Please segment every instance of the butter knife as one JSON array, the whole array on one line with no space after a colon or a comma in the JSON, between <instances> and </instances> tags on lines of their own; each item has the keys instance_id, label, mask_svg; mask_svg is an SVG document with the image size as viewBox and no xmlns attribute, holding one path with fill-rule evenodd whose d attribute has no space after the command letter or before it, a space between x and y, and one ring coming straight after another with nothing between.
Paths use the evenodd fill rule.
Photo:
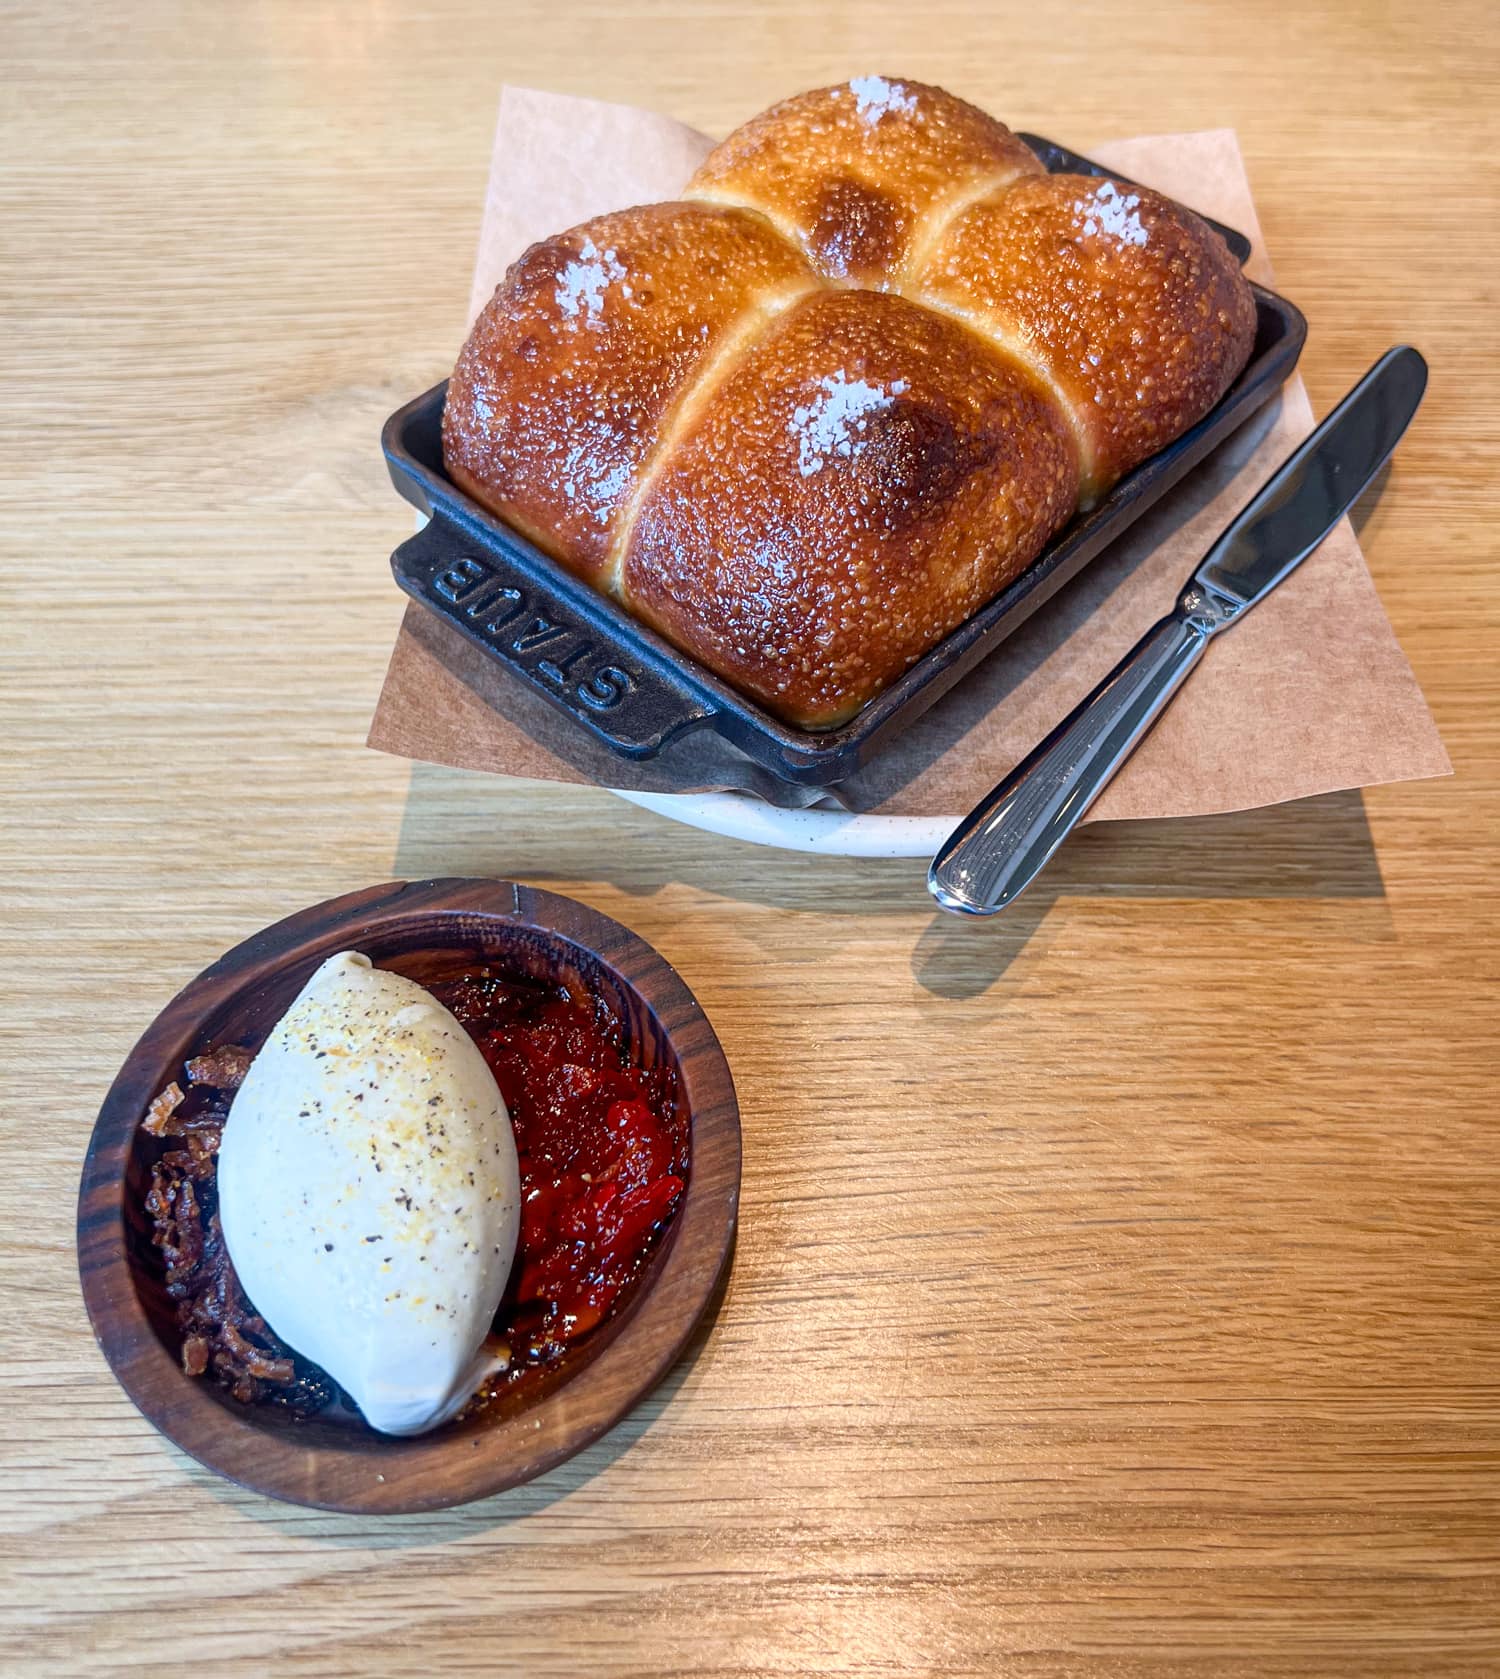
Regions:
<instances>
[{"instance_id":1,"label":"butter knife","mask_svg":"<svg viewBox=\"0 0 1500 1679\"><path fill-rule=\"evenodd\" d=\"M963 820L939 851L929 870L928 888L942 909L985 917L1006 908L1031 883L1150 728L1204 654L1209 642L1274 589L1324 539L1374 479L1406 430L1423 397L1428 371L1421 354L1408 346L1387 352L1329 416L1282 465L1214 544L1179 597L1175 610L1150 630L1099 685Z\"/></svg>"}]
</instances>

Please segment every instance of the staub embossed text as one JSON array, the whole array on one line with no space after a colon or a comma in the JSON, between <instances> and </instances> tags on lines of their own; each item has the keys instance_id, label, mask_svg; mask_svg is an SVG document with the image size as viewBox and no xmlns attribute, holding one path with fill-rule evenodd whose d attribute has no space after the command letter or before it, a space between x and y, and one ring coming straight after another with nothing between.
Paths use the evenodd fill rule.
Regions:
<instances>
[{"instance_id":1,"label":"staub embossed text","mask_svg":"<svg viewBox=\"0 0 1500 1679\"><path fill-rule=\"evenodd\" d=\"M618 706L638 684L638 678L616 664L599 664L596 650L578 626L538 610L522 589L503 582L489 565L475 556L465 555L434 574L431 583L433 593L462 613L473 625L479 635L512 663L538 675L591 710L600 713Z\"/></svg>"}]
</instances>

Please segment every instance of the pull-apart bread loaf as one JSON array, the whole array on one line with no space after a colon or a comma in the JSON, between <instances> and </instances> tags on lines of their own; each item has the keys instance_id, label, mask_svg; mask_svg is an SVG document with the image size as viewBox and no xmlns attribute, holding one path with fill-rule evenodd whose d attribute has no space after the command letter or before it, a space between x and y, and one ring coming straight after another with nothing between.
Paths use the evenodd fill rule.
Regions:
<instances>
[{"instance_id":1,"label":"pull-apart bread loaf","mask_svg":"<svg viewBox=\"0 0 1500 1679\"><path fill-rule=\"evenodd\" d=\"M783 719L813 729L841 723L1026 568L1063 524L1214 407L1248 358L1256 323L1252 294L1220 237L1197 217L1151 191L1096 177L1049 175L1007 127L937 88L869 76L785 101L739 129L707 157L680 201L611 213L533 246L514 264L475 325L450 382L443 426L445 464L455 483L562 563Z\"/></svg>"}]
</instances>

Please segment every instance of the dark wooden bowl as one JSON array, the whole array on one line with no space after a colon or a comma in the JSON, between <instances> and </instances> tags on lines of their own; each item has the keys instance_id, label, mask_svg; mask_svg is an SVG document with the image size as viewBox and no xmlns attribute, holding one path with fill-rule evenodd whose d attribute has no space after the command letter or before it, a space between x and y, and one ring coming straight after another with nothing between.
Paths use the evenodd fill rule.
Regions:
<instances>
[{"instance_id":1,"label":"dark wooden bowl","mask_svg":"<svg viewBox=\"0 0 1500 1679\"><path fill-rule=\"evenodd\" d=\"M641 939L609 918L562 896L500 880L448 879L381 885L307 909L246 940L187 986L161 1013L132 1050L104 1101L84 1164L78 1211L79 1264L84 1296L99 1345L123 1387L148 1420L200 1463L249 1488L291 1502L350 1513L403 1513L451 1506L504 1490L543 1472L599 1438L663 1377L689 1339L728 1261L736 1222L740 1172L739 1116L729 1067L702 1009L671 967ZM682 1201L628 1304L567 1362L557 1385L517 1412L484 1412L413 1440L383 1437L357 1421L293 1418L273 1407L240 1405L209 1382L186 1376L179 1363L180 1340L141 1202L153 1163L167 1145L140 1129L148 1104L188 1057L214 1040L259 1044L322 960L349 947L420 980L463 957L496 960L530 976L569 983L605 998L623 1024L631 1058L643 1066L675 1061L691 1128L689 1176Z\"/></svg>"}]
</instances>

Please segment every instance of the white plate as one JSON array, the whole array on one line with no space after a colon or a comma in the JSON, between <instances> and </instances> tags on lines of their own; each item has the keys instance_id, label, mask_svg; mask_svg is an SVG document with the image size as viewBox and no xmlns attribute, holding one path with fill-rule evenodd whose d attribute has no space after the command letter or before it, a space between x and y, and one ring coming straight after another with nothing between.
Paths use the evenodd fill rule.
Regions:
<instances>
[{"instance_id":1,"label":"white plate","mask_svg":"<svg viewBox=\"0 0 1500 1679\"><path fill-rule=\"evenodd\" d=\"M672 795L614 790L623 799L675 821L743 841L790 850L854 857L888 858L931 857L957 825L960 816L904 817L853 814L833 809L781 810L752 795L730 792Z\"/></svg>"}]
</instances>

